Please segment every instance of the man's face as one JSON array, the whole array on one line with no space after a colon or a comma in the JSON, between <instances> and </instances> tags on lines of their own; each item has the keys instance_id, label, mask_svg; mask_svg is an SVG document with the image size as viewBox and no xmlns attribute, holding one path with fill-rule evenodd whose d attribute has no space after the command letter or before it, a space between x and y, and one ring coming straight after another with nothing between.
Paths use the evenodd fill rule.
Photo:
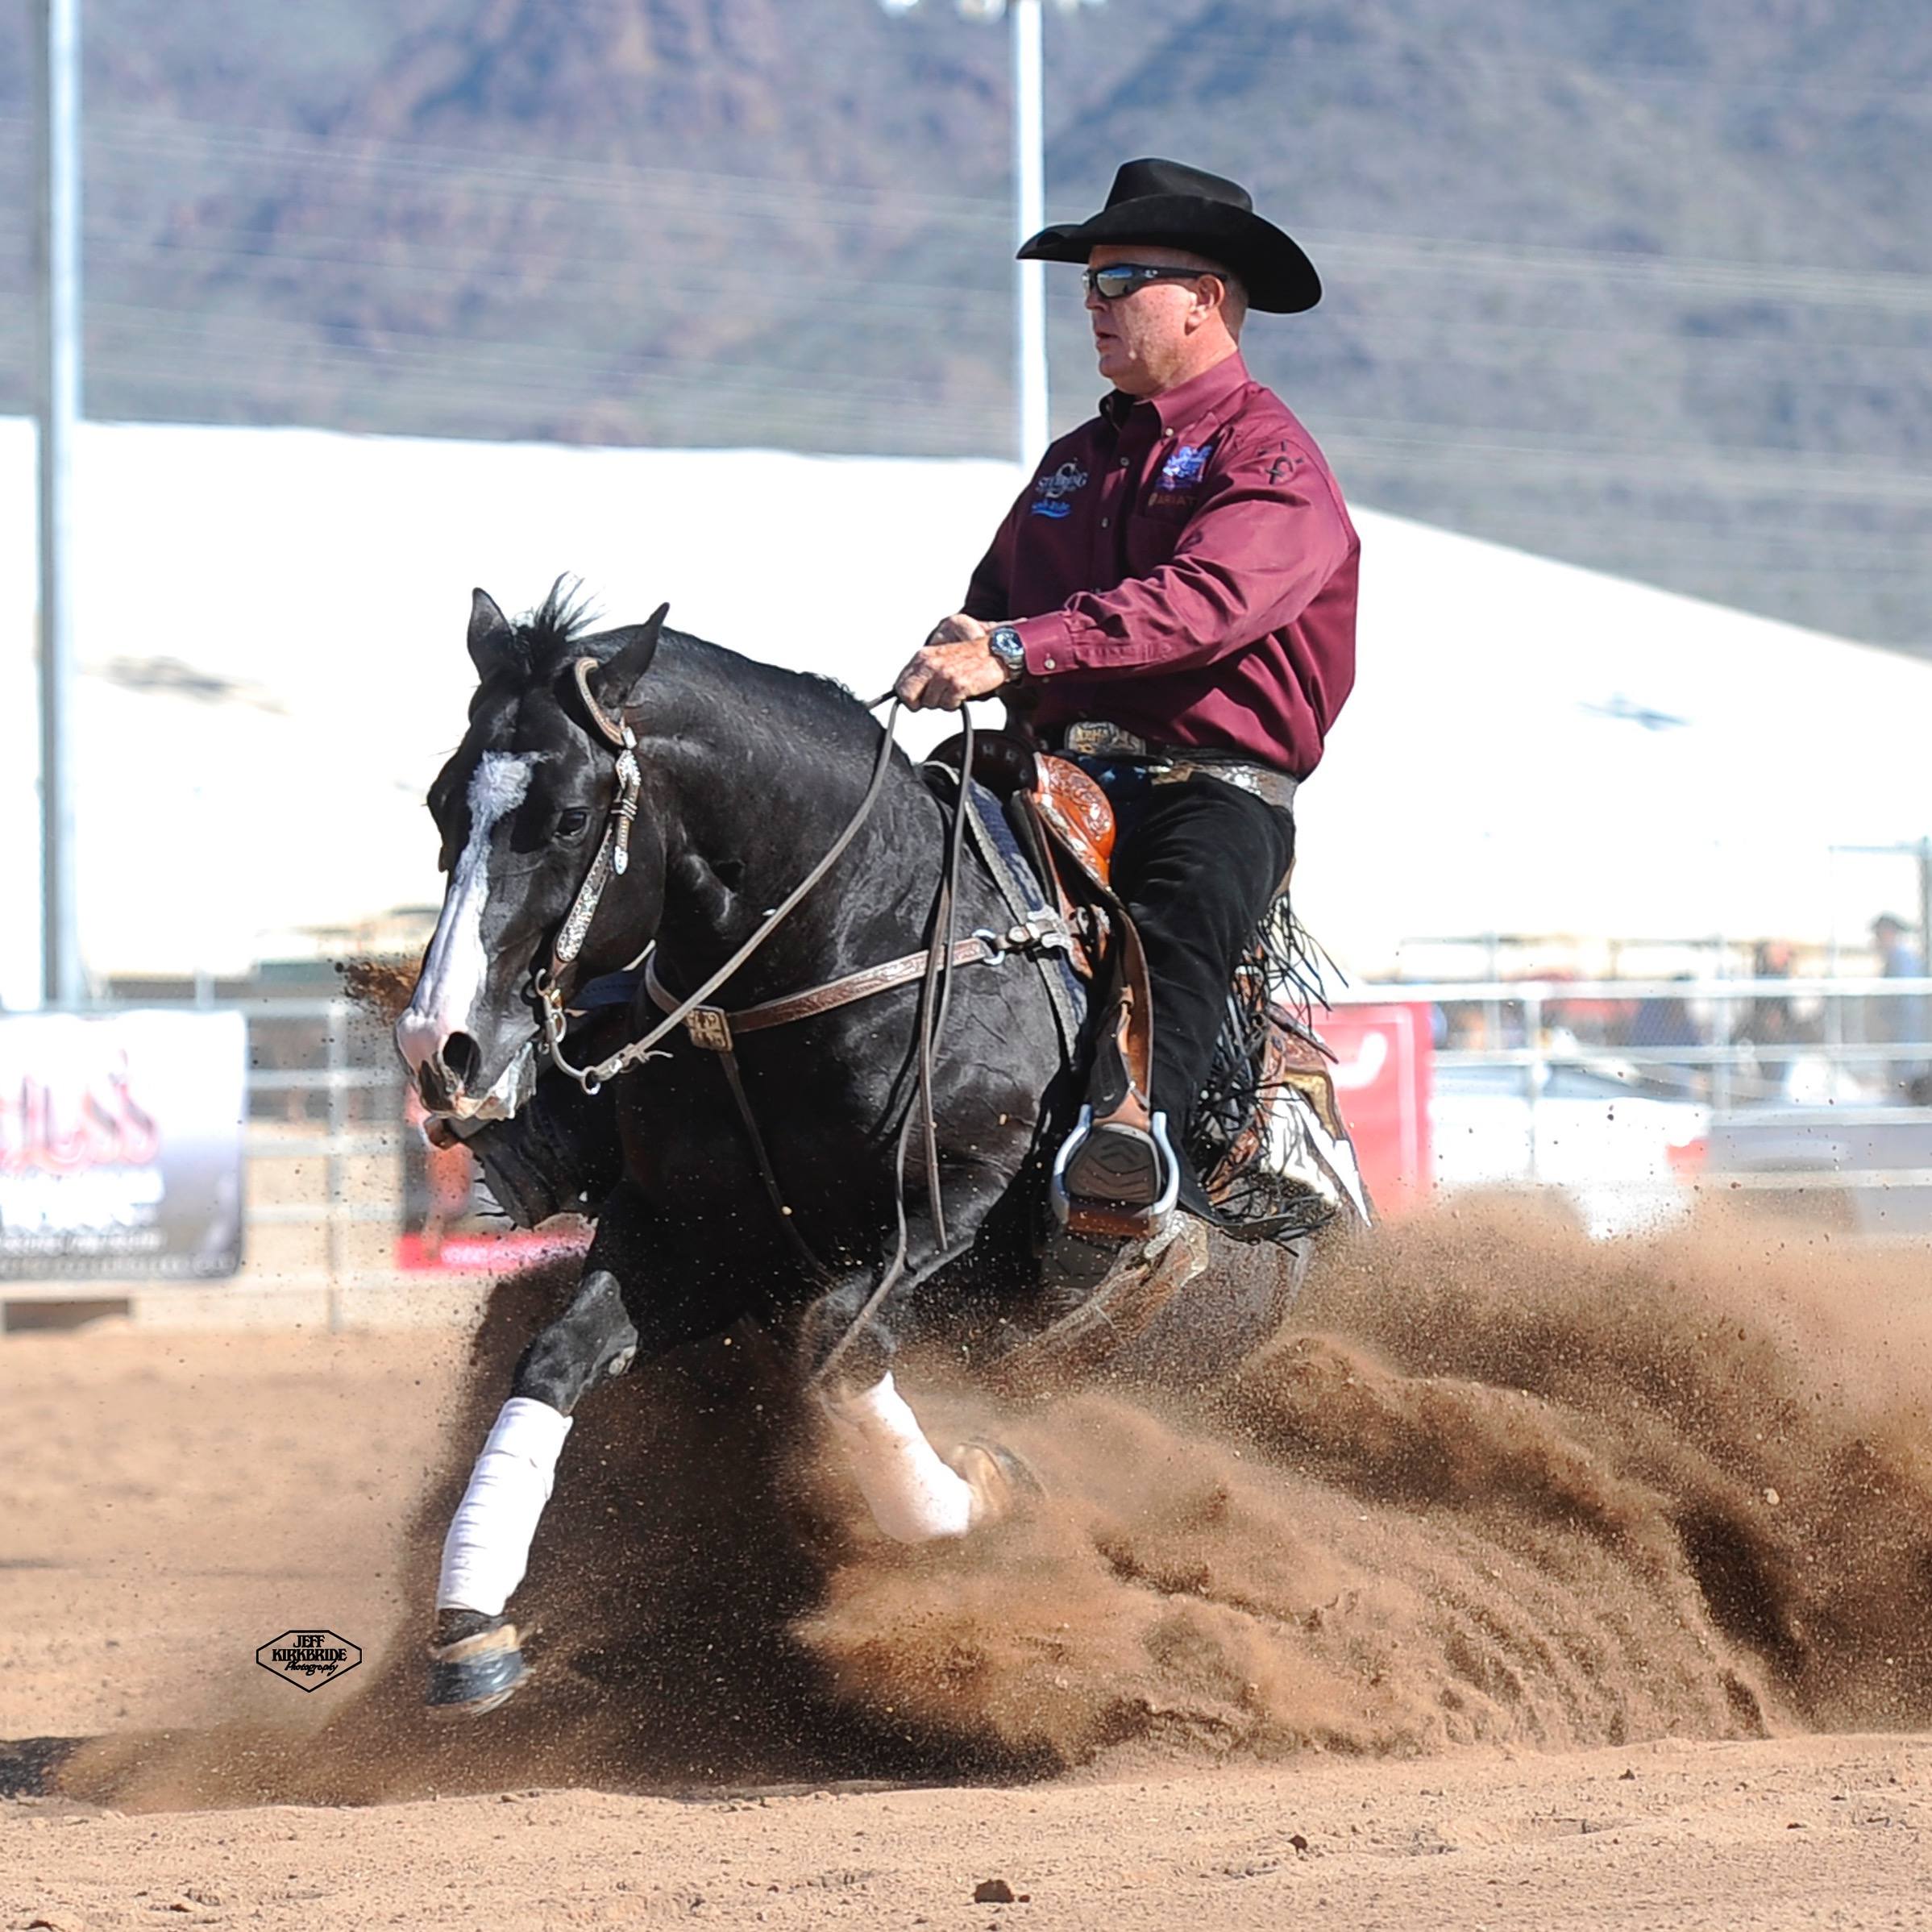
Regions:
<instances>
[{"instance_id":1,"label":"man's face","mask_svg":"<svg viewBox=\"0 0 1932 1932\"><path fill-rule=\"evenodd\" d=\"M1145 283L1128 295L1109 301L1091 291L1086 298L1101 375L1122 392L1136 397L1155 396L1170 385L1191 358L1195 334L1206 318L1199 283L1178 280ZM1217 273L1204 259L1180 250L1146 243L1097 246L1088 256L1091 268L1123 264L1191 268L1206 276Z\"/></svg>"}]
</instances>

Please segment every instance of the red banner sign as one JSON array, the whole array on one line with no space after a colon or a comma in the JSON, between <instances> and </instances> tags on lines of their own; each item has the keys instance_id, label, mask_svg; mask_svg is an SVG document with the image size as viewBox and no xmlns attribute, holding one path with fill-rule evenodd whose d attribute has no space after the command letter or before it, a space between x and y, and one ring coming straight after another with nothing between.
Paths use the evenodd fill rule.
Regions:
<instances>
[{"instance_id":1,"label":"red banner sign","mask_svg":"<svg viewBox=\"0 0 1932 1932\"><path fill-rule=\"evenodd\" d=\"M1332 1070L1340 1106L1353 1142L1372 1203L1381 1214L1398 1213L1423 1199L1432 1182L1429 1111L1432 1069L1431 1011L1424 1004L1338 1005L1323 1018L1319 1031L1336 1059Z\"/></svg>"},{"instance_id":2,"label":"red banner sign","mask_svg":"<svg viewBox=\"0 0 1932 1932\"><path fill-rule=\"evenodd\" d=\"M155 1010L91 1014L44 1013L0 1016L0 1279L128 1278L214 1279L238 1272L243 1243L243 1142L247 1061L245 1021L239 1012Z\"/></svg>"}]
</instances>

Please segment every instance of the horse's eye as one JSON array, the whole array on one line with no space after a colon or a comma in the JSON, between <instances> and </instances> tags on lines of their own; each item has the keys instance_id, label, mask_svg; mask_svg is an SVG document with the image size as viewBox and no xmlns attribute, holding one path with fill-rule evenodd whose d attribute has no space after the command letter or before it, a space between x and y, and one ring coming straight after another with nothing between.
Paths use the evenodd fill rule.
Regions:
<instances>
[{"instance_id":1,"label":"horse's eye","mask_svg":"<svg viewBox=\"0 0 1932 1932\"><path fill-rule=\"evenodd\" d=\"M574 808L567 809L559 813L557 822L557 829L559 835L565 837L575 837L582 833L588 825L589 814L585 808Z\"/></svg>"}]
</instances>

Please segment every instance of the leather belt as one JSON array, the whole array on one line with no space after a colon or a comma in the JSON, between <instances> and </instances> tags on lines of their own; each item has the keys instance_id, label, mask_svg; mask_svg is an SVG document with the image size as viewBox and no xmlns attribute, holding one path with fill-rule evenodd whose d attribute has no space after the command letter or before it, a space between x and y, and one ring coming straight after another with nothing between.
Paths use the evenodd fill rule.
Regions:
<instances>
[{"instance_id":1,"label":"leather belt","mask_svg":"<svg viewBox=\"0 0 1932 1932\"><path fill-rule=\"evenodd\" d=\"M1208 776L1248 791L1281 811L1291 812L1299 781L1292 775L1236 754L1160 744L1103 721L1078 721L1062 729L1062 747L1068 754L1130 762L1148 767L1150 782L1157 785L1181 783L1199 776Z\"/></svg>"}]
</instances>

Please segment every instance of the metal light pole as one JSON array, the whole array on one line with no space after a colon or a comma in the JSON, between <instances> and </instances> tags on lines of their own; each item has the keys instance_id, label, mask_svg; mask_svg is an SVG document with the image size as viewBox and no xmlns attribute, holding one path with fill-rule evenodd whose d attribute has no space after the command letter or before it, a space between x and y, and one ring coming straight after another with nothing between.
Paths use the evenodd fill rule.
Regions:
<instances>
[{"instance_id":1,"label":"metal light pole","mask_svg":"<svg viewBox=\"0 0 1932 1932\"><path fill-rule=\"evenodd\" d=\"M956 0L960 13L970 19L993 21L1007 15L1012 23L1012 140L1016 247L1045 226L1045 155L1043 0ZM1016 359L1018 455L1022 466L1031 470L1048 444L1049 423L1044 264L1016 263ZM909 12L920 0L879 0L888 13ZM1104 0L1057 0L1062 10L1104 3Z\"/></svg>"},{"instance_id":2,"label":"metal light pole","mask_svg":"<svg viewBox=\"0 0 1932 1932\"><path fill-rule=\"evenodd\" d=\"M1043 40L1042 0L1012 0L1012 125L1016 247L1045 226ZM1045 264L1038 262L1016 262L1016 337L1019 457L1023 470L1032 469L1049 442L1049 375L1046 348Z\"/></svg>"},{"instance_id":3,"label":"metal light pole","mask_svg":"<svg viewBox=\"0 0 1932 1932\"><path fill-rule=\"evenodd\" d=\"M81 179L79 142L79 0L35 0L39 179L38 243L39 297L39 672L42 835L42 999L48 1004L77 1005L85 995L74 879L70 704L73 663L70 559L71 451L81 405Z\"/></svg>"}]
</instances>

